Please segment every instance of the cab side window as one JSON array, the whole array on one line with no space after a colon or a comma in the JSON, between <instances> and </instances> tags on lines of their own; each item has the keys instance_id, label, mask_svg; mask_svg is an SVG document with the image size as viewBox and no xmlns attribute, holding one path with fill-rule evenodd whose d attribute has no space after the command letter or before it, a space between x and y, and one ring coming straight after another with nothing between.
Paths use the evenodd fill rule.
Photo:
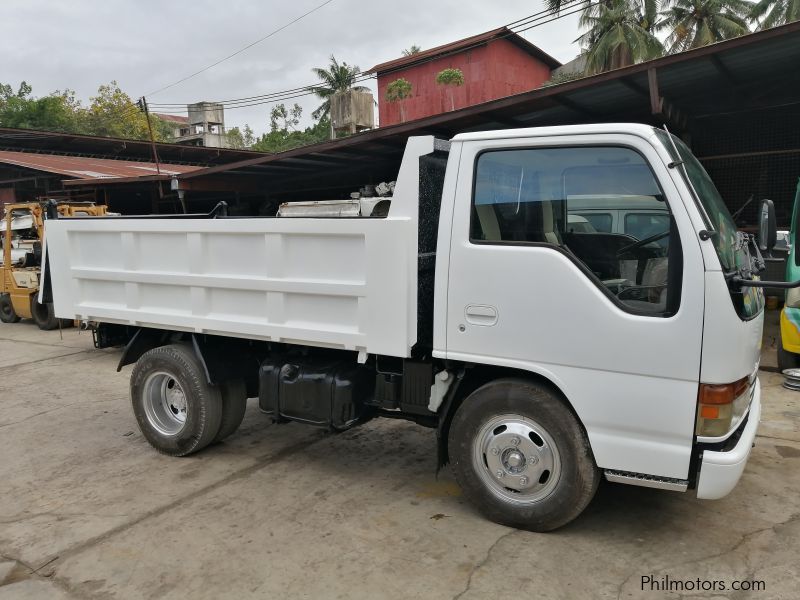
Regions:
<instances>
[{"instance_id":1,"label":"cab side window","mask_svg":"<svg viewBox=\"0 0 800 600\"><path fill-rule=\"evenodd\" d=\"M637 314L663 316L673 315L679 306L682 263L680 242L670 210L656 179L645 158L630 148L585 146L487 151L479 155L476 163L470 234L471 242L479 244L526 244L551 246L567 255L624 310Z\"/></svg>"}]
</instances>

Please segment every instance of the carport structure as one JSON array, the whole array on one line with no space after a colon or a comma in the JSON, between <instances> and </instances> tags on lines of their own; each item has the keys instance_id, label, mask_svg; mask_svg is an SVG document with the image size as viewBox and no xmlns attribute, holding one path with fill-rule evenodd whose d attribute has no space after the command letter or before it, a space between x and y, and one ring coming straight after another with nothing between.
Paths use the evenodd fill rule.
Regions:
<instances>
[{"instance_id":1,"label":"carport structure","mask_svg":"<svg viewBox=\"0 0 800 600\"><path fill-rule=\"evenodd\" d=\"M100 202L108 201L108 194L100 183L105 180L126 181L132 183L114 196L111 210L158 211L161 199L157 185L153 181L169 181L172 176L200 168L235 162L264 154L250 151L199 147L160 143L155 144L159 164L154 163L153 144L143 141L0 127L0 203L32 201L42 197L79 199ZM82 185L65 188L64 183L71 180L82 180Z\"/></svg>"},{"instance_id":2,"label":"carport structure","mask_svg":"<svg viewBox=\"0 0 800 600\"><path fill-rule=\"evenodd\" d=\"M787 25L613 71L394 126L376 129L347 138L175 175L170 183L171 192L180 190L196 211L209 207L212 200L227 199L244 214L269 214L276 203L292 199L309 200L344 197L361 186L395 178L408 135L431 135L447 139L460 132L482 130L596 122L639 122L668 127L688 142L709 171L733 212L751 198L771 197L776 203L780 225L788 223L794 191L800 171L800 68L800 21ZM756 201L738 215L741 225L754 224ZM109 188L125 180L98 182ZM81 186L91 182L71 181L67 186ZM206 203L190 202L206 198Z\"/></svg>"}]
</instances>

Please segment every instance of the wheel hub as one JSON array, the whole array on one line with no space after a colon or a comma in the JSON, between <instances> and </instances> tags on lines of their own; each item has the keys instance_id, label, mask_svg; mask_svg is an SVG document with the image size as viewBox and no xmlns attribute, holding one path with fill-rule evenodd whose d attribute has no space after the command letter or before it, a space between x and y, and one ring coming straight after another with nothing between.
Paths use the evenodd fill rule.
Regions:
<instances>
[{"instance_id":1,"label":"wheel hub","mask_svg":"<svg viewBox=\"0 0 800 600\"><path fill-rule=\"evenodd\" d=\"M148 376L143 387L143 404L145 415L150 425L161 433L168 436L178 435L186 424L188 405L186 395L177 379L167 372L155 372Z\"/></svg>"},{"instance_id":2,"label":"wheel hub","mask_svg":"<svg viewBox=\"0 0 800 600\"><path fill-rule=\"evenodd\" d=\"M526 461L524 455L519 450L508 448L503 454L502 462L505 470L512 473L518 473L526 469Z\"/></svg>"},{"instance_id":3,"label":"wheel hub","mask_svg":"<svg viewBox=\"0 0 800 600\"><path fill-rule=\"evenodd\" d=\"M505 500L526 504L536 502L550 494L557 483L561 473L561 465L559 453L552 436L540 425L531 419L518 415L500 415L487 421L475 438L473 453L473 464L480 478L494 494Z\"/></svg>"}]
</instances>

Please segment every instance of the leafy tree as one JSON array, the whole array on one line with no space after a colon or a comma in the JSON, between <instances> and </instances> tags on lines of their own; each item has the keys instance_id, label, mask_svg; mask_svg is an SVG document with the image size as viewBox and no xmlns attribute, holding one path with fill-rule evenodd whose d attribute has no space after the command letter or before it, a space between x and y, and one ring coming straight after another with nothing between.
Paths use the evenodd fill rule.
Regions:
<instances>
[{"instance_id":1,"label":"leafy tree","mask_svg":"<svg viewBox=\"0 0 800 600\"><path fill-rule=\"evenodd\" d=\"M639 62L655 58L663 54L663 46L653 33L656 20L656 7L655 0L608 0L604 3L595 5L584 11L578 23L588 30L577 39L583 48L587 59L586 70L587 74L597 73L630 65Z\"/></svg>"},{"instance_id":2,"label":"leafy tree","mask_svg":"<svg viewBox=\"0 0 800 600\"><path fill-rule=\"evenodd\" d=\"M436 77L436 82L437 84L446 86L448 96L450 100L451 110L454 110L453 87L460 87L465 83L463 72L457 68L447 68L438 73Z\"/></svg>"},{"instance_id":3,"label":"leafy tree","mask_svg":"<svg viewBox=\"0 0 800 600\"><path fill-rule=\"evenodd\" d=\"M748 17L750 20L758 22L758 29L763 30L795 21L800 20L800 0L761 0L751 7Z\"/></svg>"},{"instance_id":4,"label":"leafy tree","mask_svg":"<svg viewBox=\"0 0 800 600\"><path fill-rule=\"evenodd\" d=\"M320 79L321 85L312 86L307 89L325 101L312 113L313 119L319 119L329 117L330 111L330 99L334 93L351 89L362 91L368 91L367 87L354 85L361 69L357 66L351 66L344 62L340 63L331 54L329 68L315 68L311 70Z\"/></svg>"},{"instance_id":5,"label":"leafy tree","mask_svg":"<svg viewBox=\"0 0 800 600\"><path fill-rule=\"evenodd\" d=\"M753 6L745 0L675 0L674 5L662 13L664 18L659 27L672 30L666 40L670 52L679 52L703 46L742 35L749 31L746 19Z\"/></svg>"},{"instance_id":6,"label":"leafy tree","mask_svg":"<svg viewBox=\"0 0 800 600\"><path fill-rule=\"evenodd\" d=\"M28 128L61 132L83 133L85 129L80 102L74 98L76 94L72 90L57 91L45 97L35 98L31 97L32 87L23 81L15 93L9 84L0 84L0 126L16 128Z\"/></svg>"},{"instance_id":7,"label":"leafy tree","mask_svg":"<svg viewBox=\"0 0 800 600\"><path fill-rule=\"evenodd\" d=\"M0 84L0 125L7 127L36 129L79 134L122 137L132 139L149 139L146 117L115 82L99 87L97 96L91 99L89 107L83 107L72 90L56 91L47 96L36 98L32 96L32 87L23 81L16 93L9 84ZM161 141L173 139L173 125L151 114L151 120L155 139Z\"/></svg>"},{"instance_id":8,"label":"leafy tree","mask_svg":"<svg viewBox=\"0 0 800 600\"><path fill-rule=\"evenodd\" d=\"M235 149L248 149L256 142L252 128L246 123L243 128L234 127L227 130L226 135L229 147Z\"/></svg>"},{"instance_id":9,"label":"leafy tree","mask_svg":"<svg viewBox=\"0 0 800 600\"><path fill-rule=\"evenodd\" d=\"M402 53L403 56L411 56L417 54L421 52L421 47L415 44L414 44L408 48L403 50Z\"/></svg>"},{"instance_id":10,"label":"leafy tree","mask_svg":"<svg viewBox=\"0 0 800 600\"><path fill-rule=\"evenodd\" d=\"M155 139L162 142L171 142L174 140L175 134L174 136L175 123L167 121L151 113L150 117Z\"/></svg>"},{"instance_id":11,"label":"leafy tree","mask_svg":"<svg viewBox=\"0 0 800 600\"><path fill-rule=\"evenodd\" d=\"M270 132L263 135L252 145L251 149L264 152L278 153L302 146L317 143L328 140L330 135L330 120L326 117L317 120L313 125L302 130L296 129L302 114L302 108L296 104L290 109L279 103L271 112L270 119Z\"/></svg>"},{"instance_id":12,"label":"leafy tree","mask_svg":"<svg viewBox=\"0 0 800 600\"><path fill-rule=\"evenodd\" d=\"M412 84L404 78L400 78L389 83L386 90L386 100L391 103L398 102L401 116L401 122L405 122L405 113L404 100L412 95Z\"/></svg>"},{"instance_id":13,"label":"leafy tree","mask_svg":"<svg viewBox=\"0 0 800 600\"><path fill-rule=\"evenodd\" d=\"M108 84L99 86L97 96L91 98L91 102L87 110L87 117L88 126L94 135L135 139L147 139L149 135L147 119L128 95L122 91L115 80ZM154 138L159 131L154 130Z\"/></svg>"},{"instance_id":14,"label":"leafy tree","mask_svg":"<svg viewBox=\"0 0 800 600\"><path fill-rule=\"evenodd\" d=\"M285 130L295 130L300 121L302 113L302 107L296 103L289 109L282 103L273 107L270 114L270 123L271 131L276 131L280 129Z\"/></svg>"}]
</instances>

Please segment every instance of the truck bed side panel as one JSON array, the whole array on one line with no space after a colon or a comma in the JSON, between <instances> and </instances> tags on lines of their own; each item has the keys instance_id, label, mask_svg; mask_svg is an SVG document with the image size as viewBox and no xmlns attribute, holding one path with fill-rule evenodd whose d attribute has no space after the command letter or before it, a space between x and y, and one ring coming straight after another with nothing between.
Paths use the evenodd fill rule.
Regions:
<instances>
[{"instance_id":1,"label":"truck bed side panel","mask_svg":"<svg viewBox=\"0 0 800 600\"><path fill-rule=\"evenodd\" d=\"M391 217L384 219L102 219L49 221L46 232L56 314L61 317L346 349L406 357L413 342L415 307L409 306L409 273L408 240L415 236L416 223L407 216Z\"/></svg>"}]
</instances>

